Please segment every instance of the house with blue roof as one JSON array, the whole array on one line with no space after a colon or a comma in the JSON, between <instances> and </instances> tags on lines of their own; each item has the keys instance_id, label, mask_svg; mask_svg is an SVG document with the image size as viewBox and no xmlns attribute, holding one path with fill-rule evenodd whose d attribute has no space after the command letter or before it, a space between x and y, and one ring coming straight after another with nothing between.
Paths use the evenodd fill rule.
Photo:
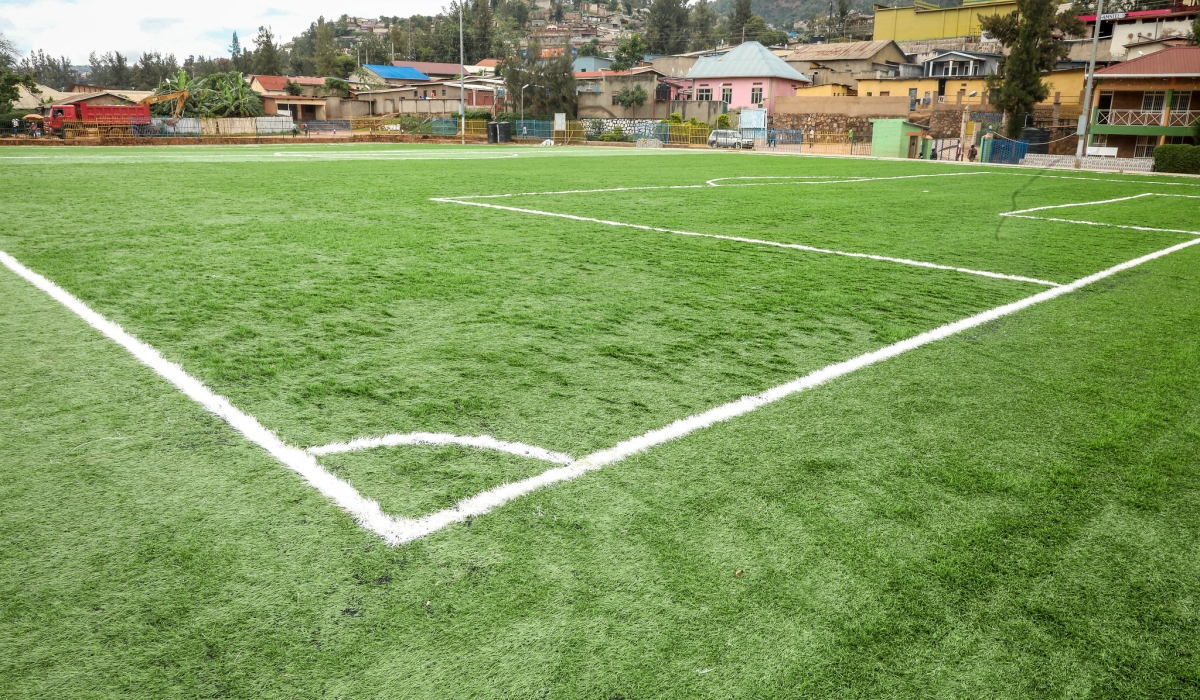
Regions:
<instances>
[{"instance_id":1,"label":"house with blue roof","mask_svg":"<svg viewBox=\"0 0 1200 700\"><path fill-rule=\"evenodd\" d=\"M415 82L429 82L432 78L413 67L376 64L363 64L362 69L381 83L392 84L407 84Z\"/></svg>"},{"instance_id":2,"label":"house with blue roof","mask_svg":"<svg viewBox=\"0 0 1200 700\"><path fill-rule=\"evenodd\" d=\"M811 86L811 79L799 72L758 41L746 41L724 55L700 57L686 75L693 85L693 99L700 101L717 100L726 102L729 108L765 108L768 114L774 114L775 97L781 96L795 96L795 88Z\"/></svg>"}]
</instances>

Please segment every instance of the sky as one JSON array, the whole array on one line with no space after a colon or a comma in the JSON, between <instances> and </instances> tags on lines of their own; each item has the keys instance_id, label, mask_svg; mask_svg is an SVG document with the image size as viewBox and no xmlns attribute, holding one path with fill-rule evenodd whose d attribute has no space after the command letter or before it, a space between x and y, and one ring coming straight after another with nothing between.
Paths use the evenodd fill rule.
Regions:
<instances>
[{"instance_id":1,"label":"sky","mask_svg":"<svg viewBox=\"0 0 1200 700\"><path fill-rule=\"evenodd\" d=\"M147 51L173 53L181 63L188 55L227 56L232 33L236 30L243 46L250 46L260 24L271 27L278 43L287 42L323 14L328 19L345 14L358 17L407 16L414 14L436 14L446 2L437 0L204 0L147 2L143 0L0 0L0 32L15 43L22 54L34 49L42 49L55 56L69 56L75 64L86 64L90 52L102 53L116 50L134 58Z\"/></svg>"}]
</instances>

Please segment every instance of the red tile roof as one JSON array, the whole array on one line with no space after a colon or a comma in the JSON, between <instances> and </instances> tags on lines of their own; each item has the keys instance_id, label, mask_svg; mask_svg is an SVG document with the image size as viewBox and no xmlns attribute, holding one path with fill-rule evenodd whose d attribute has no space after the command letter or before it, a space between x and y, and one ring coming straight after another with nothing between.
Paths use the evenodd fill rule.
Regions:
<instances>
[{"instance_id":1,"label":"red tile roof","mask_svg":"<svg viewBox=\"0 0 1200 700\"><path fill-rule=\"evenodd\" d=\"M611 76L636 75L648 72L658 72L651 66L639 66L628 70L620 71L607 70L593 71L583 71L574 73L575 79L596 79Z\"/></svg>"},{"instance_id":2,"label":"red tile roof","mask_svg":"<svg viewBox=\"0 0 1200 700\"><path fill-rule=\"evenodd\" d=\"M478 67L484 67L495 68L499 64L499 60L494 58L488 58L478 61L475 65Z\"/></svg>"},{"instance_id":3,"label":"red tile roof","mask_svg":"<svg viewBox=\"0 0 1200 700\"><path fill-rule=\"evenodd\" d=\"M1200 47L1171 47L1095 71L1097 76L1111 77L1200 77Z\"/></svg>"},{"instance_id":4,"label":"red tile roof","mask_svg":"<svg viewBox=\"0 0 1200 700\"><path fill-rule=\"evenodd\" d=\"M300 76L279 76L255 75L251 77L258 81L263 88L269 91L281 91L285 90L287 82L290 81L303 86L323 86L325 82L324 78Z\"/></svg>"},{"instance_id":5,"label":"red tile roof","mask_svg":"<svg viewBox=\"0 0 1200 700\"><path fill-rule=\"evenodd\" d=\"M428 76L443 75L458 75L460 71L460 66L456 63L424 62L416 61L392 61L391 65L399 67L410 67Z\"/></svg>"}]
</instances>

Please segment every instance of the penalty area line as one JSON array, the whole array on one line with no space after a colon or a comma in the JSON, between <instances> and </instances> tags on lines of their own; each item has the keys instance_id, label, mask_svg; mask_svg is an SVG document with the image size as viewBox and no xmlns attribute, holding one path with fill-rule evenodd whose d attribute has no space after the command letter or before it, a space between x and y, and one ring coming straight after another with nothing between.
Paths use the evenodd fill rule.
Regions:
<instances>
[{"instance_id":1,"label":"penalty area line","mask_svg":"<svg viewBox=\"0 0 1200 700\"><path fill-rule=\"evenodd\" d=\"M676 440L720 422L725 422L787 397L989 322L1070 293L1123 271L1200 243L1199 237L1117 265L1067 284L1043 291L1037 294L939 327L910 338L842 362L836 363L758 394L742 398L624 441L608 449L596 452L566 466L551 469L531 478L506 484L461 501L454 507L412 520L398 522L399 527L393 534L395 544L413 541L468 518L483 515L508 502L551 485L576 479L659 445Z\"/></svg>"},{"instance_id":2,"label":"penalty area line","mask_svg":"<svg viewBox=\"0 0 1200 700\"><path fill-rule=\"evenodd\" d=\"M909 266L950 271L1002 280L1029 283L1058 288L1059 283L1033 278L938 264L929 262L871 254L844 251L742 237L677 230L546 211L451 198L431 198L431 201L481 207L514 212L567 219L576 221L686 236L705 238L789 249L821 254L826 254L900 264Z\"/></svg>"},{"instance_id":3,"label":"penalty area line","mask_svg":"<svg viewBox=\"0 0 1200 700\"><path fill-rule=\"evenodd\" d=\"M452 444L499 451L520 456L561 464L568 464L575 460L571 455L517 442L502 441L488 435L472 436L461 436L445 433L414 432L405 434L391 434L379 437L366 437L309 448L306 452L316 456L385 447L408 445L448 445Z\"/></svg>"}]
</instances>

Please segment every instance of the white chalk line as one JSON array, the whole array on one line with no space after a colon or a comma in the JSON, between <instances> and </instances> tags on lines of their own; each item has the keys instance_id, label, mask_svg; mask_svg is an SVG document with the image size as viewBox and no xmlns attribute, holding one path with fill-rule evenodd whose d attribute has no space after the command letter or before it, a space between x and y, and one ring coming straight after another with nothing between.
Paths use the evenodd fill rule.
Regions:
<instances>
[{"instance_id":1,"label":"white chalk line","mask_svg":"<svg viewBox=\"0 0 1200 700\"><path fill-rule=\"evenodd\" d=\"M810 246L742 237L692 232L560 213L449 198L431 198L431 201L481 207L571 220L685 236L707 238L826 254L900 264L917 267L950 271L997 279L1057 287L1059 283L1040 279L938 264L901 258L827 249Z\"/></svg>"},{"instance_id":2,"label":"white chalk line","mask_svg":"<svg viewBox=\"0 0 1200 700\"><path fill-rule=\"evenodd\" d=\"M1171 193L1159 193L1149 192L1123 197L1093 201L1041 206L1026 209L1000 213L1000 216L1005 217L1056 222L1132 230L1154 232L1175 233L1200 236L1200 231L1132 225L1127 225L1093 221L1031 215L1028 213L1056 209L1089 206L1098 206L1147 197L1168 197L1190 199L1200 199L1200 195L1190 195Z\"/></svg>"},{"instance_id":3,"label":"white chalk line","mask_svg":"<svg viewBox=\"0 0 1200 700\"><path fill-rule=\"evenodd\" d=\"M311 447L306 450L310 455L316 456L385 447L408 445L459 445L498 451L520 456L561 464L571 463L575 459L571 455L517 442L502 441L488 435L472 436L461 436L444 433L415 432L403 434L391 434L378 437L363 437L344 442L337 442L315 447Z\"/></svg>"},{"instance_id":4,"label":"white chalk line","mask_svg":"<svg viewBox=\"0 0 1200 700\"><path fill-rule=\"evenodd\" d=\"M186 396L227 423L251 442L259 446L285 466L298 474L313 487L344 509L363 527L381 534L388 532L394 521L381 510L377 502L364 497L348 483L339 479L322 468L311 455L298 448L287 445L254 418L234 407L228 399L215 393L176 364L167 360L153 347L137 339L118 325L93 310L80 300L45 277L29 269L4 251L0 251L0 263L54 299L129 352L136 359L173 385Z\"/></svg>"},{"instance_id":5,"label":"white chalk line","mask_svg":"<svg viewBox=\"0 0 1200 700\"><path fill-rule=\"evenodd\" d=\"M640 435L571 463L521 481L504 484L464 500L454 507L415 519L393 518L382 512L377 503L360 495L351 485L326 472L308 452L287 445L255 419L237 409L151 347L137 339L40 274L34 272L6 253L0 250L0 263L50 296L122 347L164 379L263 449L351 515L361 526L379 535L386 543L397 545L419 539L458 521L484 514L509 501L552 484L572 480L646 450L747 413L768 404L871 365L1073 291L1120 272L1199 243L1199 237L1126 262L1072 282L928 331L917 336L824 368L752 396L748 396Z\"/></svg>"},{"instance_id":6,"label":"white chalk line","mask_svg":"<svg viewBox=\"0 0 1200 700\"><path fill-rule=\"evenodd\" d=\"M748 413L761 407L872 365L1074 291L1123 271L1200 243L1199 237L1117 265L1075 281L925 332L913 337L842 362L836 363L758 394L742 398L619 443L611 448L593 453L563 467L551 469L531 478L502 485L461 501L455 507L403 522L403 527L394 534L402 543L426 536L451 524L484 514L512 500L553 484L573 480L651 448L683 437L697 431Z\"/></svg>"}]
</instances>

